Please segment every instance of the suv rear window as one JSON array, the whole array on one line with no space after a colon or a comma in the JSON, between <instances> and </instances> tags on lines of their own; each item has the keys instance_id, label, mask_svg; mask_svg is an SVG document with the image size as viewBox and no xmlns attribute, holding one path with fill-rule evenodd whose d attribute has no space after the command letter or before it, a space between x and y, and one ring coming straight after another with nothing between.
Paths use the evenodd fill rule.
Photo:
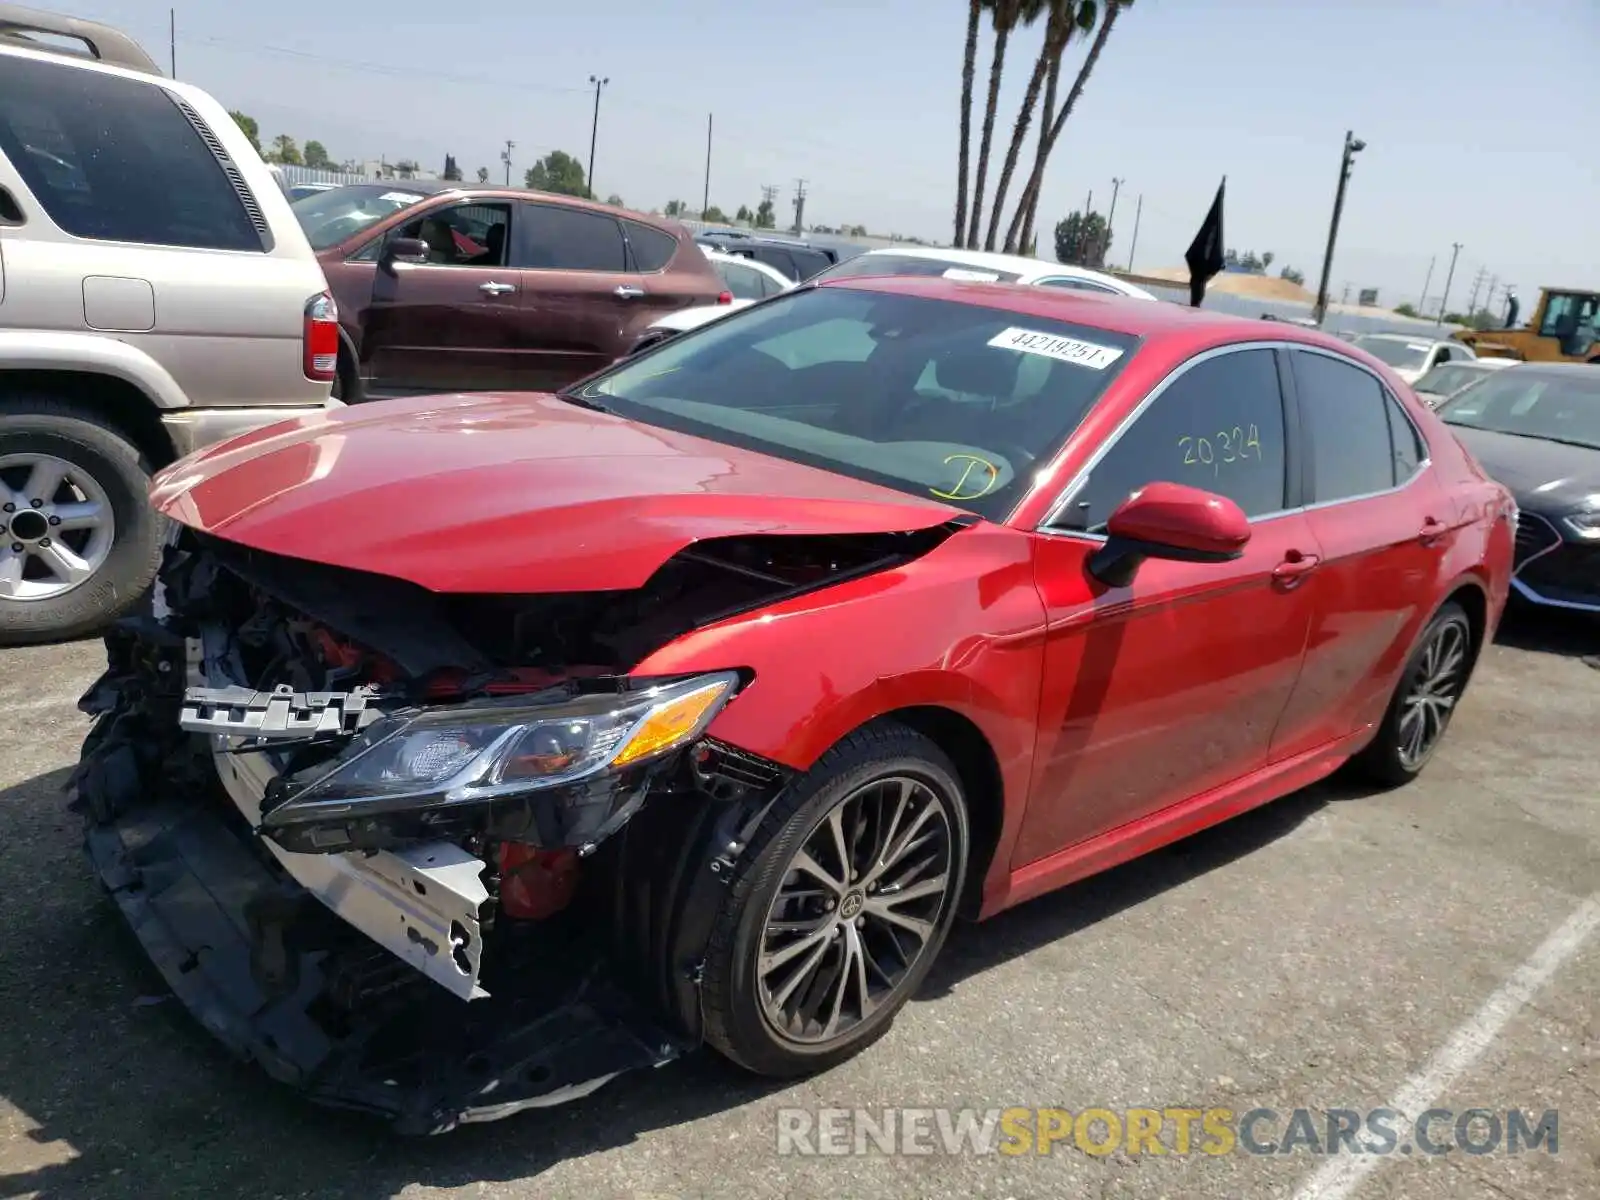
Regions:
<instances>
[{"instance_id":1,"label":"suv rear window","mask_svg":"<svg viewBox=\"0 0 1600 1200\"><path fill-rule=\"evenodd\" d=\"M642 273L650 273L664 269L677 251L677 240L660 230L634 221L623 221L624 227L632 250L635 269Z\"/></svg>"},{"instance_id":2,"label":"suv rear window","mask_svg":"<svg viewBox=\"0 0 1600 1200\"><path fill-rule=\"evenodd\" d=\"M64 231L80 238L220 250L263 251L263 240L219 162L172 98L157 85L63 65L11 56L0 74L0 147L50 217Z\"/></svg>"}]
</instances>

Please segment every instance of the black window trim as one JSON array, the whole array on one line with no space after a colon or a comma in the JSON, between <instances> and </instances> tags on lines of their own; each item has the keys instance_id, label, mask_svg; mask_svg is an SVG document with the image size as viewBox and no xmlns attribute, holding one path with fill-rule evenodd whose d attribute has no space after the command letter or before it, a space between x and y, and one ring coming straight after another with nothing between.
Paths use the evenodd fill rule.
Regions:
<instances>
[{"instance_id":1,"label":"black window trim","mask_svg":"<svg viewBox=\"0 0 1600 1200\"><path fill-rule=\"evenodd\" d=\"M1170 370L1113 429L1058 494L1032 531L1046 536L1075 539L1097 545L1105 543L1108 535L1061 527L1056 525L1098 464L1169 387L1195 367L1228 354L1264 350L1274 352L1285 431L1285 508L1248 518L1253 526L1305 511L1306 481L1301 452L1301 419L1297 395L1290 390L1293 383L1286 350L1308 348L1341 361L1362 366L1342 355L1285 341L1249 341L1213 347L1191 357ZM1028 501L1025 495L1018 506Z\"/></svg>"},{"instance_id":2,"label":"black window trim","mask_svg":"<svg viewBox=\"0 0 1600 1200\"><path fill-rule=\"evenodd\" d=\"M1319 355L1356 368L1370 376L1377 384L1386 406L1390 403L1396 404L1414 432L1424 451L1415 470L1403 481L1399 481L1389 487L1326 501L1307 501L1314 493L1314 469L1307 455L1302 468L1302 490L1299 498L1306 503L1291 511L1308 512L1364 501L1401 492L1414 485L1432 464L1432 448L1425 433L1417 424L1403 402L1379 374L1356 360L1320 347L1303 344L1284 344L1289 353L1283 356L1292 369L1291 353L1298 352ZM1291 369L1288 373L1295 410L1300 410L1300 400ZM1303 414L1297 414L1299 427L1303 428Z\"/></svg>"}]
</instances>

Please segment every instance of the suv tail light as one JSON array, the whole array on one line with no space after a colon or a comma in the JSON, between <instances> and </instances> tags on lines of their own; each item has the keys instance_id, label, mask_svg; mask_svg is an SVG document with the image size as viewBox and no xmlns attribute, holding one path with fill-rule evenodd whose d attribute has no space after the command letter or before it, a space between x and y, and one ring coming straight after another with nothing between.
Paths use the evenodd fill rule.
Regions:
<instances>
[{"instance_id":1,"label":"suv tail light","mask_svg":"<svg viewBox=\"0 0 1600 1200\"><path fill-rule=\"evenodd\" d=\"M718 305L730 304L734 298L731 292L724 290L718 294L716 301Z\"/></svg>"},{"instance_id":2,"label":"suv tail light","mask_svg":"<svg viewBox=\"0 0 1600 1200\"><path fill-rule=\"evenodd\" d=\"M325 292L308 300L304 312L303 337L303 354L304 372L307 378L315 381L330 382L336 378L339 343L339 331L337 307L331 294Z\"/></svg>"}]
</instances>

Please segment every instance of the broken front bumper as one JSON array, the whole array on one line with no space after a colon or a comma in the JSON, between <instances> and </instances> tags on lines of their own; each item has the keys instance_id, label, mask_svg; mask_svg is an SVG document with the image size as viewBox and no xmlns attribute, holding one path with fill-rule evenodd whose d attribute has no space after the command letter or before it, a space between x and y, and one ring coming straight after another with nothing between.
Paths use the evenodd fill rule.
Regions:
<instances>
[{"instance_id":1,"label":"broken front bumper","mask_svg":"<svg viewBox=\"0 0 1600 1200\"><path fill-rule=\"evenodd\" d=\"M586 950L582 938L553 926L544 944L525 947L529 962L547 964L524 989L466 1004L427 983L382 950L352 936L299 886L281 877L250 846L247 830L217 806L155 797L117 819L90 824L85 846L95 869L169 986L196 1018L237 1055L259 1062L273 1077L302 1089L315 1101L385 1116L403 1133L428 1133L580 1098L626 1070L669 1062L689 1045L659 1028Z\"/></svg>"}]
</instances>

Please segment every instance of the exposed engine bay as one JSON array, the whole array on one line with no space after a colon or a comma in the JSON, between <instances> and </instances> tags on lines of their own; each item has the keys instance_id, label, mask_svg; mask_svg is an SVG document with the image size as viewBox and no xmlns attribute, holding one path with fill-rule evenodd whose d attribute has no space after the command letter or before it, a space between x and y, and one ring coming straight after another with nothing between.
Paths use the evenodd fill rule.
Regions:
<instances>
[{"instance_id":1,"label":"exposed engine bay","mask_svg":"<svg viewBox=\"0 0 1600 1200\"><path fill-rule=\"evenodd\" d=\"M167 549L151 612L107 636L108 669L79 705L97 718L70 786L96 869L177 995L226 1044L322 1101L387 1114L404 1131L429 1132L581 1096L629 1067L661 1064L698 1041L696 966L725 873L790 772L707 736L706 728L749 680L738 664L689 678L639 679L628 672L647 654L693 628L916 558L954 532L954 524L914 533L811 537L755 536L698 543L676 554L636 591L538 596L443 595L394 579L266 554L185 529Z\"/></svg>"}]
</instances>

